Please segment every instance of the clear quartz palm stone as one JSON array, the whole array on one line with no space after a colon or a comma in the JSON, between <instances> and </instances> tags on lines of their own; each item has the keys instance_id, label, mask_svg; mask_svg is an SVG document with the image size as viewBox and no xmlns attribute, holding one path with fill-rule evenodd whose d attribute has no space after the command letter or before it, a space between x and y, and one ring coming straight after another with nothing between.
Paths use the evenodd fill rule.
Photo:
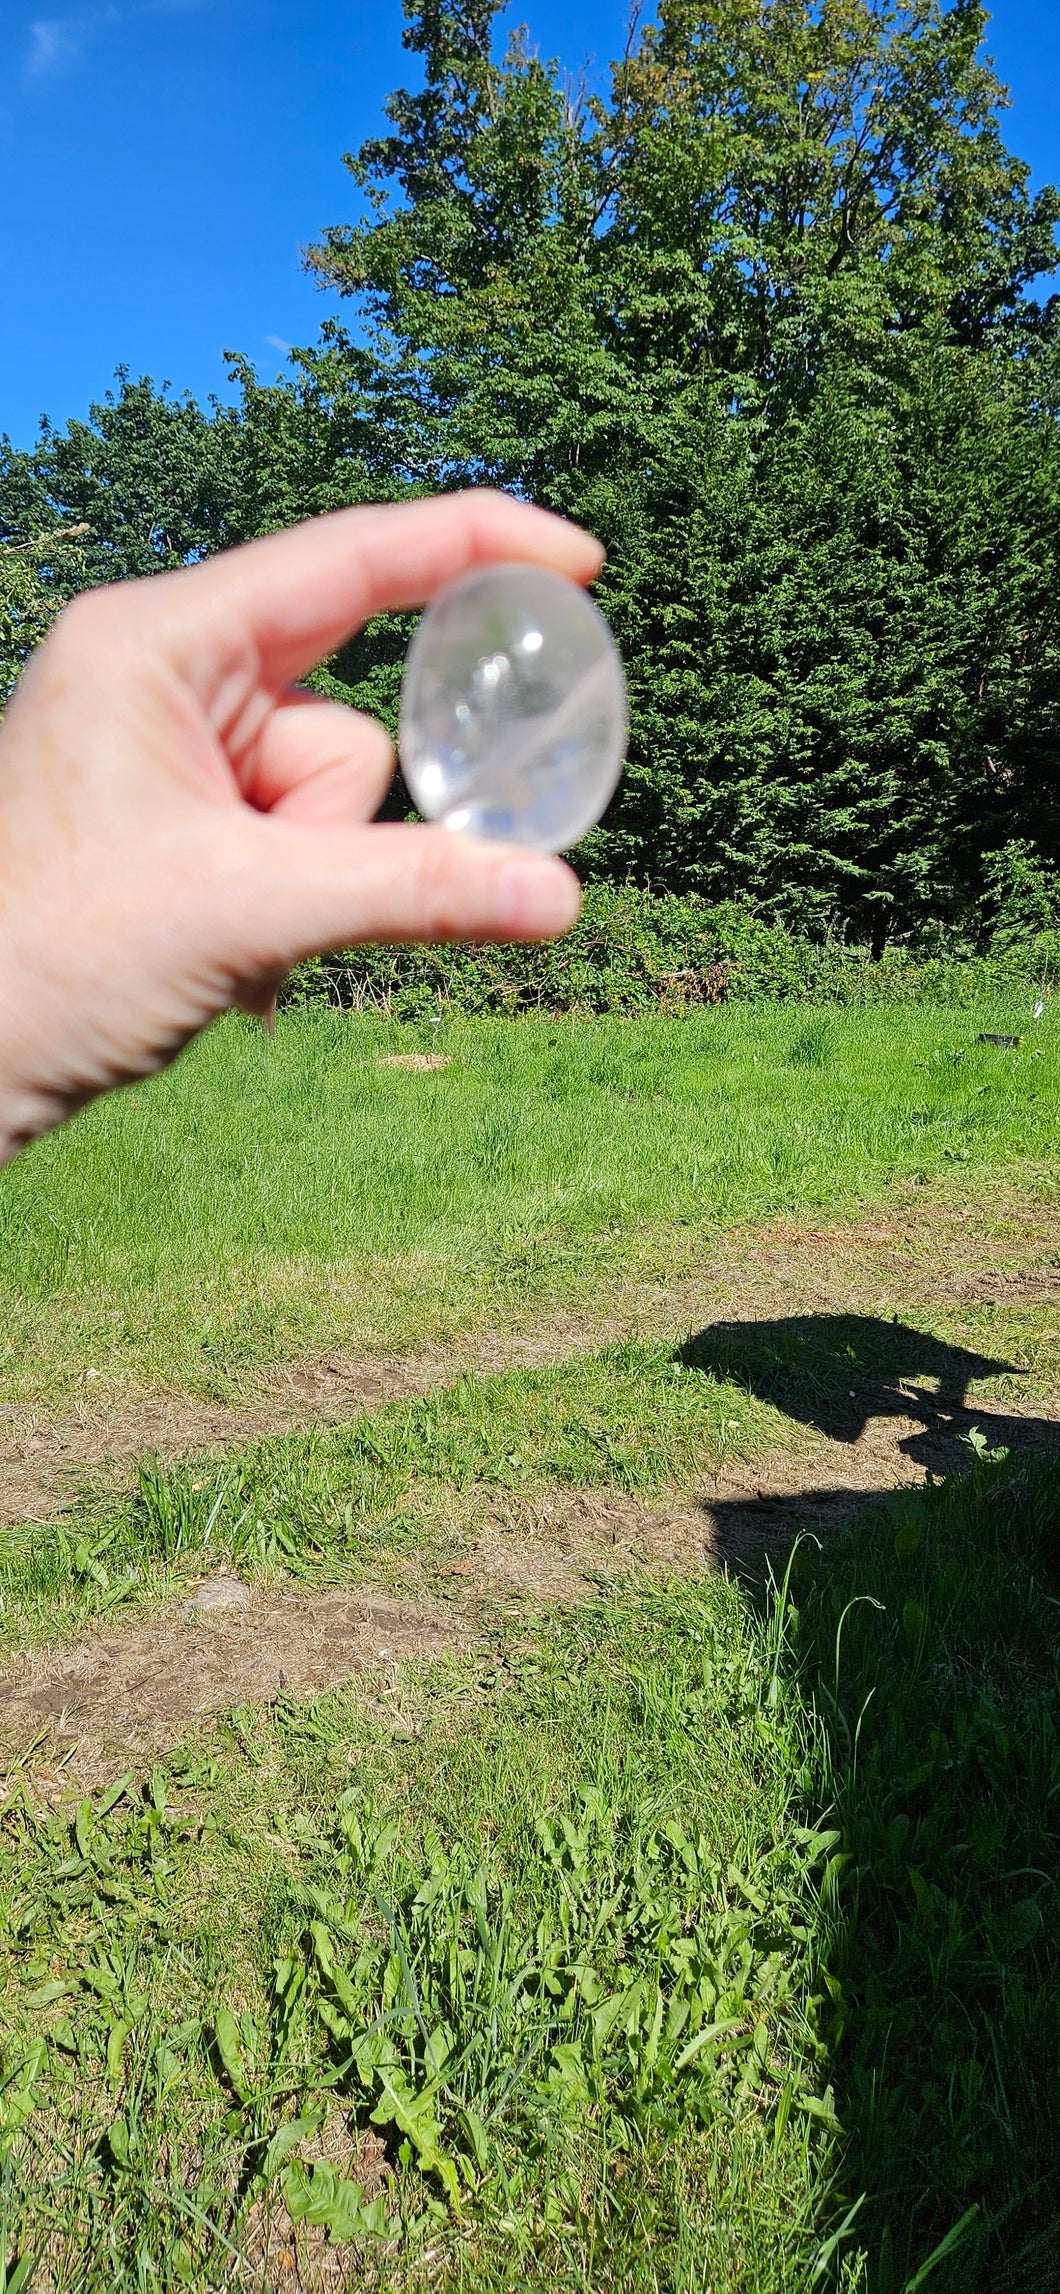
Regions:
<instances>
[{"instance_id":1,"label":"clear quartz palm stone","mask_svg":"<svg viewBox=\"0 0 1060 2294\"><path fill-rule=\"evenodd\" d=\"M477 570L451 582L438 595L413 634L404 671L399 738L402 769L411 797L424 815L454 830L555 852L574 845L600 817L620 778L627 738L626 683L616 646L600 610L577 584L537 566L514 562Z\"/></svg>"}]
</instances>

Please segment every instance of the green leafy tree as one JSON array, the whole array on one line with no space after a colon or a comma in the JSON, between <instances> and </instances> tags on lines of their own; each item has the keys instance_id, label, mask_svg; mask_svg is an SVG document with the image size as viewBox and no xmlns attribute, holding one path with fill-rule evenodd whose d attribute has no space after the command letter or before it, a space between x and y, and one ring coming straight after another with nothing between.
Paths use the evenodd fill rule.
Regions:
<instances>
[{"instance_id":1,"label":"green leafy tree","mask_svg":"<svg viewBox=\"0 0 1060 2294\"><path fill-rule=\"evenodd\" d=\"M191 397L177 399L145 378L133 381L119 369L116 389L91 408L88 421L72 420L61 431L45 420L35 449L16 452L5 439L0 450L0 539L19 545L48 523L84 523L89 533L76 569L79 586L142 575L191 563L231 539L238 523L234 511L240 495L240 424L236 411L217 407L206 414ZM63 571L55 568L55 585L62 587Z\"/></svg>"},{"instance_id":2,"label":"green leafy tree","mask_svg":"<svg viewBox=\"0 0 1060 2294\"><path fill-rule=\"evenodd\" d=\"M75 526L35 536L25 543L0 545L0 707L7 700L32 650L45 636L60 609L66 589L78 586L86 526Z\"/></svg>"},{"instance_id":3,"label":"green leafy tree","mask_svg":"<svg viewBox=\"0 0 1060 2294\"><path fill-rule=\"evenodd\" d=\"M411 485L488 477L588 519L610 544L603 596L628 660L633 706L630 766L620 799L583 854L588 869L708 892L739 891L804 924L839 915L882 938L927 914L955 918L977 899L982 854L1021 827L1053 846L1060 675L1053 605L1057 535L1054 307L1027 292L1055 263L1056 194L1035 194L1001 137L1002 90L981 52L984 11L939 0L718 0L713 9L667 0L615 69L608 99L577 98L520 37L497 55L497 0L406 0L408 48L420 59L423 86L390 99L390 130L350 161L365 209L356 225L329 230L313 256L320 276L360 302L396 467Z\"/></svg>"},{"instance_id":4,"label":"green leafy tree","mask_svg":"<svg viewBox=\"0 0 1060 2294\"><path fill-rule=\"evenodd\" d=\"M27 453L0 443L0 567L5 675L2 698L26 655L70 595L89 586L178 568L216 550L348 503L386 499L407 490L395 474L380 410L370 392L371 362L344 348L340 356L325 340L296 358L279 384L262 385L248 361L232 356L230 372L239 394L235 404L207 409L118 370L115 389L82 420L60 429L45 421L36 447ZM408 620L389 616L349 647L321 678L322 685L394 720ZM68 534L73 525L83 538L77 550L41 547L41 534Z\"/></svg>"}]
</instances>

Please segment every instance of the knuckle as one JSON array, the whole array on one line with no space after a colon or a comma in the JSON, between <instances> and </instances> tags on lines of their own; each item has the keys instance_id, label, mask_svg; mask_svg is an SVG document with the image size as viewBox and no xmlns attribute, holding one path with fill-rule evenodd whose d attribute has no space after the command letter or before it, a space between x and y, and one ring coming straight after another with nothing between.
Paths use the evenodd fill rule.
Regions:
<instances>
[{"instance_id":1,"label":"knuckle","mask_svg":"<svg viewBox=\"0 0 1060 2294\"><path fill-rule=\"evenodd\" d=\"M94 651L109 635L114 625L116 596L114 584L79 593L65 605L54 627L52 640L67 647Z\"/></svg>"}]
</instances>

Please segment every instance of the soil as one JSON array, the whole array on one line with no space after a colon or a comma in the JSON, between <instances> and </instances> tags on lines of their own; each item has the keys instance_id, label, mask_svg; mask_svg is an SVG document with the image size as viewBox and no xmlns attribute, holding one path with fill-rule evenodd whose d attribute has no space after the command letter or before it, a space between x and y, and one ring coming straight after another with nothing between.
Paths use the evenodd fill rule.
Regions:
<instances>
[{"instance_id":1,"label":"soil","mask_svg":"<svg viewBox=\"0 0 1060 2294\"><path fill-rule=\"evenodd\" d=\"M210 1580L194 1598L148 1622L83 1635L65 1649L29 1651L0 1672L0 1729L10 1748L32 1744L85 1786L96 1785L123 1766L143 1767L215 1715L249 1702L311 1695L345 1680L371 1675L378 1688L396 1680L400 1665L475 1645L476 1627L456 1604L398 1601L373 1591L253 1589L229 1577L223 1602L209 1600Z\"/></svg>"}]
</instances>

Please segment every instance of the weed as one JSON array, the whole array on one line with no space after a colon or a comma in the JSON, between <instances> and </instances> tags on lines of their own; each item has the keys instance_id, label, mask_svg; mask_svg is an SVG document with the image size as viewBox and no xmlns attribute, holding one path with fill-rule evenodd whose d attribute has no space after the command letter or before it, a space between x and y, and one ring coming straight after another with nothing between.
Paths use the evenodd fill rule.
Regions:
<instances>
[{"instance_id":1,"label":"weed","mask_svg":"<svg viewBox=\"0 0 1060 2294\"><path fill-rule=\"evenodd\" d=\"M782 2294L817 2285L863 2294L1031 2285L1055 2232L1059 1690L1055 1617L1060 1509L1055 1468L996 1455L976 1458L964 1479L885 1502L826 1558L800 1546L779 1585L711 1579L613 1592L580 1612L507 1629L490 1664L439 1666L406 1683L419 1726L397 1737L346 1694L244 1715L235 1734L73 1808L48 1811L16 1782L0 1825L6 2031L0 2105L9 2273L34 2262L36 2285L87 2289L226 2284L243 2248L268 2254L273 2223L297 2251L342 2254L347 2286L476 2285L726 2289Z\"/></svg>"}]
</instances>

